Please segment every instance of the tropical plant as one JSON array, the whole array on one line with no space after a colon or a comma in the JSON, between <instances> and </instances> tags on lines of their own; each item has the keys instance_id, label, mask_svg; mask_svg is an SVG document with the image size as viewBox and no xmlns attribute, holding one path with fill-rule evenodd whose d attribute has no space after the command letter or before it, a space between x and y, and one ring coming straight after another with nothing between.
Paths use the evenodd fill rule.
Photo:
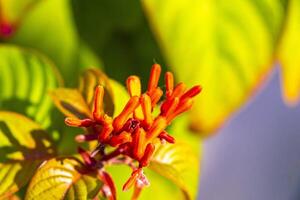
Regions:
<instances>
[{"instance_id":1,"label":"tropical plant","mask_svg":"<svg viewBox=\"0 0 300 200\"><path fill-rule=\"evenodd\" d=\"M264 82L276 65L281 69L283 95L290 106L296 104L300 95L300 38L300 0L234 0L230 1L178 0L103 1L55 0L0 0L0 169L0 199L21 197L29 199L45 197L55 199L60 197L84 199L114 197L115 189L118 199L130 199L131 193L118 191L131 173L127 166L111 164L105 158L107 153L117 151L119 155L113 162L131 165L127 158L142 166L148 166L144 171L152 186L141 193L140 199L151 199L152 194L159 194L157 199L167 199L171 196L176 199L195 199L197 195L203 136L213 135L237 110L243 106ZM162 94L162 88L147 88L147 92L138 98L141 105L130 107L137 102L135 95L140 96L139 91L146 88L137 77L130 77L127 82L129 96L121 84L126 77L134 73L144 80L148 78L148 68L153 62L153 58L162 64L162 71L173 70L175 81L179 83L177 91L181 94L185 88L181 81L190 86L201 83L204 89L200 98L196 98L194 108L187 114L183 114L168 127L167 131L170 135L162 131L165 127L164 122L150 122L144 119L142 127L147 132L150 126L159 127L161 135L154 134L153 138L158 138L172 143L174 136L176 143L159 146L157 142L147 142L139 153L140 139L129 131L110 140L99 131L110 129L122 130L129 124L117 123L118 115L135 108L132 120L128 123L134 126L142 113L166 114L168 109L177 104L184 104L181 100L170 99L170 85L172 77L168 72L166 86L167 92L165 101L159 111L154 100ZM136 169L126 187L141 179L142 186L148 182L140 169ZM64 117L58 110L68 117L66 121L67 125L85 127L82 129L69 128L63 123ZM185 94L190 97L201 91L198 86ZM163 82L157 82L153 71L150 79L160 86ZM126 148L121 145L126 141L135 144ZM114 130L107 135L119 135ZM124 149L128 148L136 153L128 153ZM186 102L182 108L188 108L190 103ZM82 150L77 151L79 141ZM146 106L150 99L152 107ZM139 191L136 186L134 198ZM117 186L114 190L112 179ZM94 100L94 91L96 97L101 100ZM154 156L150 156L155 147ZM129 98L129 106L125 106Z\"/></svg>"}]
</instances>

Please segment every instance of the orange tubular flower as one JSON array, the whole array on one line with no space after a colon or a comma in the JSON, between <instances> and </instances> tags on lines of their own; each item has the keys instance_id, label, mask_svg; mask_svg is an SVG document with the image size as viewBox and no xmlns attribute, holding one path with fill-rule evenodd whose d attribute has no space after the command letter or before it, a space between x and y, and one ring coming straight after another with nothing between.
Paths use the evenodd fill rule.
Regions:
<instances>
[{"instance_id":1,"label":"orange tubular flower","mask_svg":"<svg viewBox=\"0 0 300 200\"><path fill-rule=\"evenodd\" d=\"M160 103L160 114L157 116L153 116L154 107L158 104L163 95L163 91L158 86L161 70L160 65L154 64L151 69L151 73L147 91L143 95L141 91L141 84L140 79L136 76L131 76L127 78L126 85L130 98L128 102L125 106L122 112L113 119L104 113L103 106L103 102L104 90L102 86L97 86L95 91L93 115L93 119L83 119L83 120L67 118L65 121L67 125L81 127L91 127L94 133L89 135L80 135L75 138L79 142L88 141L97 139L102 146L109 145L117 148L110 154L103 155L102 161L106 161L120 155L126 156L138 162L131 176L122 189L126 190L135 185L135 196L139 195L140 189L149 183L144 175L142 168L148 166L155 150L155 140L159 139L163 143L174 143L175 139L165 131L166 128L175 117L188 110L192 107L193 102L193 98L201 92L201 86L195 86L186 91L186 84L180 83L174 86L174 78L171 72L165 73L166 95L166 99ZM95 160L87 159L89 157L82 151L80 151L88 164L93 164Z\"/></svg>"}]
</instances>

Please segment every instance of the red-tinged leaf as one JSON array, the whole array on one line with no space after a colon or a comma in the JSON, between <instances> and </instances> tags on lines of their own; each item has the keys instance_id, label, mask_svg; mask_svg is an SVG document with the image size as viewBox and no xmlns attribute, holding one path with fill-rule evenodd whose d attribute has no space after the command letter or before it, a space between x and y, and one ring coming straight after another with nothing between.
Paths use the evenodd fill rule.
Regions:
<instances>
[{"instance_id":1,"label":"red-tinged leaf","mask_svg":"<svg viewBox=\"0 0 300 200\"><path fill-rule=\"evenodd\" d=\"M75 199L82 200L92 199L97 196L103 184L97 177L97 174L92 172L87 174L85 169L82 164L78 160L71 158L54 158L44 162L38 169L32 179L28 187L26 195L25 200L38 200L43 199L54 200L58 199L65 200L71 200Z\"/></svg>"}]
</instances>

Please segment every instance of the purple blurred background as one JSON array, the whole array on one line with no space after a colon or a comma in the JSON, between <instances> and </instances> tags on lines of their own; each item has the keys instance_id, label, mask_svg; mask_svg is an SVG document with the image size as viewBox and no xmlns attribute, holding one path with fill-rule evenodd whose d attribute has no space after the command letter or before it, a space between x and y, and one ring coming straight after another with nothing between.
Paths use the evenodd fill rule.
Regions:
<instances>
[{"instance_id":1,"label":"purple blurred background","mask_svg":"<svg viewBox=\"0 0 300 200\"><path fill-rule=\"evenodd\" d=\"M282 99L280 88L279 70L277 69L256 96L223 127L216 136L205 141L204 150L200 190L198 199L201 200L300 200L300 106L292 108L285 105Z\"/></svg>"}]
</instances>

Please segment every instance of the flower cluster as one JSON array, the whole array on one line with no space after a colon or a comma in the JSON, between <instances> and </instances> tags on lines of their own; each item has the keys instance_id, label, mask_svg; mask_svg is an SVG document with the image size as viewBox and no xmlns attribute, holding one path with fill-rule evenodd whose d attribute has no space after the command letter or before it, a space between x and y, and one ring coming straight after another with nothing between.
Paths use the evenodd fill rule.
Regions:
<instances>
[{"instance_id":1,"label":"flower cluster","mask_svg":"<svg viewBox=\"0 0 300 200\"><path fill-rule=\"evenodd\" d=\"M141 188L149 183L143 173L142 168L148 166L156 147L157 141L174 143L175 139L165 131L166 128L176 116L190 109L193 103L193 97L200 93L201 87L196 85L187 91L185 83L180 83L174 86L174 78L172 72L166 72L165 77L166 97L164 101L160 102L160 100L163 95L163 91L158 85L161 72L161 68L159 64L154 64L151 70L150 78L147 91L142 94L141 89L141 84L140 79L136 76L131 76L127 78L126 85L130 98L122 112L113 118L105 113L103 107L104 88L100 85L96 87L95 92L94 99L93 118L79 120L72 118L66 118L65 123L70 126L83 127L89 128L93 130L91 134L83 135L79 135L75 138L78 142L98 140L101 147L108 145L116 148L114 151L108 154L103 153L101 160L106 161L121 155L128 157L138 163L137 167L133 167L133 172L131 176L123 186L123 190L127 190L133 185L137 188ZM92 165L96 163L92 156L83 151L79 150L87 165ZM153 116L153 110L159 102L160 104L160 111L158 116Z\"/></svg>"}]
</instances>

